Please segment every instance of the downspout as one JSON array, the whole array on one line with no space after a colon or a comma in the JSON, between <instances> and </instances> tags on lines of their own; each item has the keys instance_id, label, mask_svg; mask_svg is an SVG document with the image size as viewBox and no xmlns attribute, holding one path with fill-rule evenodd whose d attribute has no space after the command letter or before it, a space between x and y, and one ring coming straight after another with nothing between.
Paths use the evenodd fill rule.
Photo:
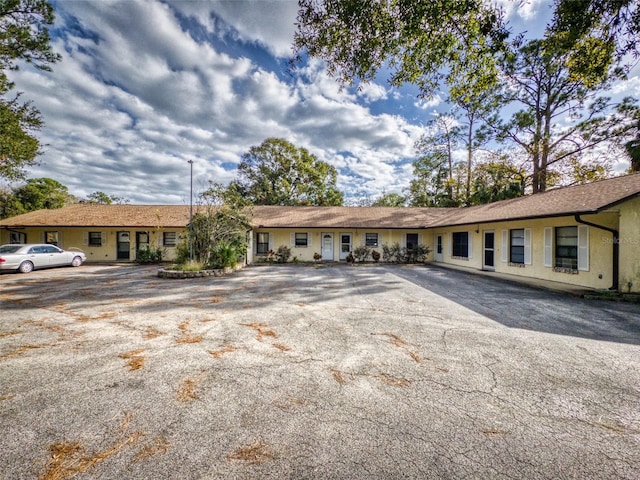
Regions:
<instances>
[{"instance_id":1,"label":"downspout","mask_svg":"<svg viewBox=\"0 0 640 480\"><path fill-rule=\"evenodd\" d=\"M589 222L580 218L580 214L575 214L574 217L576 222L589 226L607 231L613 234L613 272L613 283L610 290L618 291L619 285L619 234L618 230L608 227Z\"/></svg>"}]
</instances>

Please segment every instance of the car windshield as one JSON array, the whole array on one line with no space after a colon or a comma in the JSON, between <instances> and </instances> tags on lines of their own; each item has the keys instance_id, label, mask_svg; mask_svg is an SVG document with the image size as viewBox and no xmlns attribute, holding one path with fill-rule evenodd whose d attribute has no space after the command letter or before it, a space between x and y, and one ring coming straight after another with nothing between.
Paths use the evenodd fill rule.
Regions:
<instances>
[{"instance_id":1,"label":"car windshield","mask_svg":"<svg viewBox=\"0 0 640 480\"><path fill-rule=\"evenodd\" d=\"M17 252L21 247L22 249L22 245L2 245L4 246L0 246L0 254L5 253L13 253Z\"/></svg>"}]
</instances>

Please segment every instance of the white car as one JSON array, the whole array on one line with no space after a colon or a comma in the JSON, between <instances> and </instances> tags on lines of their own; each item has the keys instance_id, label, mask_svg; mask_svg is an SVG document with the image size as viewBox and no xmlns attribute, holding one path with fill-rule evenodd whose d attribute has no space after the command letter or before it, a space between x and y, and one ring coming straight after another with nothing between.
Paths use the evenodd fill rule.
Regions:
<instances>
[{"instance_id":1,"label":"white car","mask_svg":"<svg viewBox=\"0 0 640 480\"><path fill-rule=\"evenodd\" d=\"M48 244L9 244L0 246L0 271L14 270L23 273L28 273L35 269L63 266L71 266L78 267L86 260L86 256L84 252L80 251L66 251L56 246Z\"/></svg>"}]
</instances>

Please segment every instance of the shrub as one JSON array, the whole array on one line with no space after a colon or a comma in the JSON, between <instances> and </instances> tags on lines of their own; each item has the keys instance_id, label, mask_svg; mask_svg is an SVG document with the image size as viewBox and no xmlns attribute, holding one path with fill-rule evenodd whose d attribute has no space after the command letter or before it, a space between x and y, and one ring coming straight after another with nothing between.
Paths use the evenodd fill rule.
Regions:
<instances>
[{"instance_id":1,"label":"shrub","mask_svg":"<svg viewBox=\"0 0 640 480\"><path fill-rule=\"evenodd\" d=\"M287 246L283 245L281 245L275 254L276 260L279 263L287 263L289 260L291 256L291 248Z\"/></svg>"},{"instance_id":2,"label":"shrub","mask_svg":"<svg viewBox=\"0 0 640 480\"><path fill-rule=\"evenodd\" d=\"M400 263L404 261L404 253L402 248L399 243L396 242L391 245L384 244L382 248L383 248L383 261L391 263Z\"/></svg>"},{"instance_id":3,"label":"shrub","mask_svg":"<svg viewBox=\"0 0 640 480\"><path fill-rule=\"evenodd\" d=\"M211 250L209 265L211 268L220 269L227 267L234 267L238 262L238 253L236 248L226 241L219 241Z\"/></svg>"},{"instance_id":4,"label":"shrub","mask_svg":"<svg viewBox=\"0 0 640 480\"><path fill-rule=\"evenodd\" d=\"M379 252L376 250L372 250L371 253L371 255L375 263L376 261L376 263L380 260L381 256L380 252Z\"/></svg>"},{"instance_id":5,"label":"shrub","mask_svg":"<svg viewBox=\"0 0 640 480\"><path fill-rule=\"evenodd\" d=\"M351 252L346 256L345 260L346 262L351 263L353 264L355 261L355 259L352 252Z\"/></svg>"},{"instance_id":6,"label":"shrub","mask_svg":"<svg viewBox=\"0 0 640 480\"><path fill-rule=\"evenodd\" d=\"M427 257L431 250L426 246L422 244L418 244L412 249L405 249L406 251L405 255L404 255L406 263L421 263L425 261Z\"/></svg>"},{"instance_id":7,"label":"shrub","mask_svg":"<svg viewBox=\"0 0 640 480\"><path fill-rule=\"evenodd\" d=\"M162 261L163 255L163 251L161 248L157 248L153 249L148 246L138 249L137 254L136 261L141 264L150 263L157 263Z\"/></svg>"},{"instance_id":8,"label":"shrub","mask_svg":"<svg viewBox=\"0 0 640 480\"><path fill-rule=\"evenodd\" d=\"M314 260L317 262L318 262L322 259L322 255L316 252L315 252L313 256Z\"/></svg>"},{"instance_id":9,"label":"shrub","mask_svg":"<svg viewBox=\"0 0 640 480\"><path fill-rule=\"evenodd\" d=\"M355 260L359 262L363 262L367 259L371 252L371 251L367 246L363 245L360 246L355 248L354 248L352 253Z\"/></svg>"}]
</instances>

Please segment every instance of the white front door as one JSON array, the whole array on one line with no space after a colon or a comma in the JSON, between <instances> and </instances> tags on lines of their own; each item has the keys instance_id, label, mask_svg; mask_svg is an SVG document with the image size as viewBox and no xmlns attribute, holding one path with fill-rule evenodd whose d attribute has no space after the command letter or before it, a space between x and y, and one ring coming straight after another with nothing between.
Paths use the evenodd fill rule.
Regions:
<instances>
[{"instance_id":1,"label":"white front door","mask_svg":"<svg viewBox=\"0 0 640 480\"><path fill-rule=\"evenodd\" d=\"M435 235L435 242L434 260L437 262L443 262L444 260L444 253L443 236L442 234L439 234Z\"/></svg>"},{"instance_id":2,"label":"white front door","mask_svg":"<svg viewBox=\"0 0 640 480\"><path fill-rule=\"evenodd\" d=\"M495 267L495 233L492 231L484 231L483 264L483 269L489 270L493 270Z\"/></svg>"},{"instance_id":3,"label":"white front door","mask_svg":"<svg viewBox=\"0 0 640 480\"><path fill-rule=\"evenodd\" d=\"M340 233L340 251L339 260L345 260L351 251L352 247L352 237L350 233Z\"/></svg>"},{"instance_id":4,"label":"white front door","mask_svg":"<svg viewBox=\"0 0 640 480\"><path fill-rule=\"evenodd\" d=\"M332 261L334 260L333 253L333 233L322 233L322 260Z\"/></svg>"}]
</instances>

